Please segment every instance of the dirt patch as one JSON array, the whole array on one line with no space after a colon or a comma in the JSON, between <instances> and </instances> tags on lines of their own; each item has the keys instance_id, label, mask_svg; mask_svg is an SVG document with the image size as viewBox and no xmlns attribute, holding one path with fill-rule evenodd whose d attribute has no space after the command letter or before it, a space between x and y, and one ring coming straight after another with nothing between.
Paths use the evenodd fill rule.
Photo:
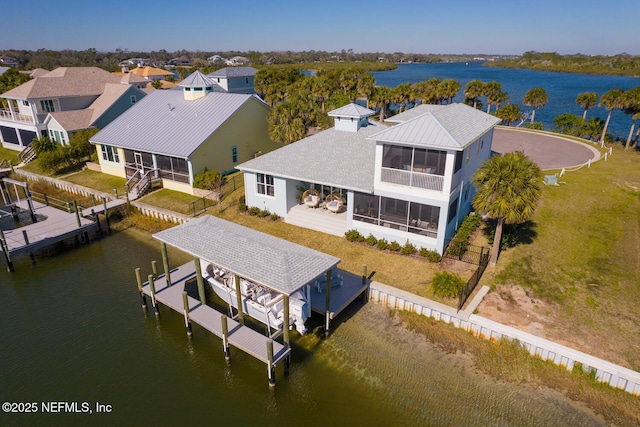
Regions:
<instances>
[{"instance_id":1,"label":"dirt patch","mask_svg":"<svg viewBox=\"0 0 640 427\"><path fill-rule=\"evenodd\" d=\"M494 321L517 328L524 331L541 336L546 337L546 331L553 326L553 322L547 317L551 311L551 307L548 303L530 296L527 290L519 286L513 286L499 285L494 293L492 292L485 296L478 308L479 314Z\"/></svg>"}]
</instances>

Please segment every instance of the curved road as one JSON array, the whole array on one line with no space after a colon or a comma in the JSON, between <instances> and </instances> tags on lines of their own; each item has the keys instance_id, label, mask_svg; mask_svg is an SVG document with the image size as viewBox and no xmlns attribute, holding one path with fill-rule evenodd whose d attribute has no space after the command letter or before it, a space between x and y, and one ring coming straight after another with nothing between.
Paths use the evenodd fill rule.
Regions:
<instances>
[{"instance_id":1,"label":"curved road","mask_svg":"<svg viewBox=\"0 0 640 427\"><path fill-rule=\"evenodd\" d=\"M514 128L496 127L493 135L492 150L501 154L517 151L522 151L543 170L567 168L583 165L589 161L595 161L599 159L600 155L599 151L594 147L557 135L541 133Z\"/></svg>"}]
</instances>

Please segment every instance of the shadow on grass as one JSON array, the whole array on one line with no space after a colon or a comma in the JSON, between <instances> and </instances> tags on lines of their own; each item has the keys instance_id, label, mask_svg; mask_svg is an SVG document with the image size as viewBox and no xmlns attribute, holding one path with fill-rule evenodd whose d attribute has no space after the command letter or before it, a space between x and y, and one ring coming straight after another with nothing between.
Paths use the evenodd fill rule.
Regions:
<instances>
[{"instance_id":1,"label":"shadow on grass","mask_svg":"<svg viewBox=\"0 0 640 427\"><path fill-rule=\"evenodd\" d=\"M537 231L535 229L538 225L534 222L530 220L520 224L504 224L501 240L501 250L514 247L521 244L532 244L537 235ZM489 244L493 244L494 237L497 224L497 220L487 220L487 226L482 230L488 240Z\"/></svg>"}]
</instances>

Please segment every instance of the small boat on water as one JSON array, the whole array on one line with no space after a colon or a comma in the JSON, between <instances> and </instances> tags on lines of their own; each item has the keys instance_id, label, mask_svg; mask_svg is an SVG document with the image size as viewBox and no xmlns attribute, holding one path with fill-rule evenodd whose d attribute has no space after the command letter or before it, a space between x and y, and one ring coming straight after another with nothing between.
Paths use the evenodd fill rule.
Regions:
<instances>
[{"instance_id":1,"label":"small boat on water","mask_svg":"<svg viewBox=\"0 0 640 427\"><path fill-rule=\"evenodd\" d=\"M284 322L284 299L282 294L240 277L240 289L242 297L242 310L249 316L263 323L272 329L282 330ZM237 309L238 303L236 291L235 275L228 271L214 264L201 260L203 275L214 291L224 302ZM298 332L303 335L307 332L305 322L311 315L310 303L302 289L289 296L289 324L291 328L295 327Z\"/></svg>"}]
</instances>

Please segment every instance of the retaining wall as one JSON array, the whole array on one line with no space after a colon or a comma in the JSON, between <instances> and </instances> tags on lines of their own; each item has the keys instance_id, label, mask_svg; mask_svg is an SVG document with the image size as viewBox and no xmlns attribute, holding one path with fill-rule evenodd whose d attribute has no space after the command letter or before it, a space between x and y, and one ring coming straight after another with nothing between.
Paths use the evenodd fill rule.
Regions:
<instances>
[{"instance_id":1,"label":"retaining wall","mask_svg":"<svg viewBox=\"0 0 640 427\"><path fill-rule=\"evenodd\" d=\"M570 370L579 362L586 372L595 372L595 378L613 387L621 389L635 395L640 395L640 373L539 337L482 317L471 312L467 309L459 312L454 308L377 282L372 282L370 287L369 300L396 309L405 310L446 322L472 333L478 337L494 341L504 338L518 340L534 357L538 357Z\"/></svg>"}]
</instances>

